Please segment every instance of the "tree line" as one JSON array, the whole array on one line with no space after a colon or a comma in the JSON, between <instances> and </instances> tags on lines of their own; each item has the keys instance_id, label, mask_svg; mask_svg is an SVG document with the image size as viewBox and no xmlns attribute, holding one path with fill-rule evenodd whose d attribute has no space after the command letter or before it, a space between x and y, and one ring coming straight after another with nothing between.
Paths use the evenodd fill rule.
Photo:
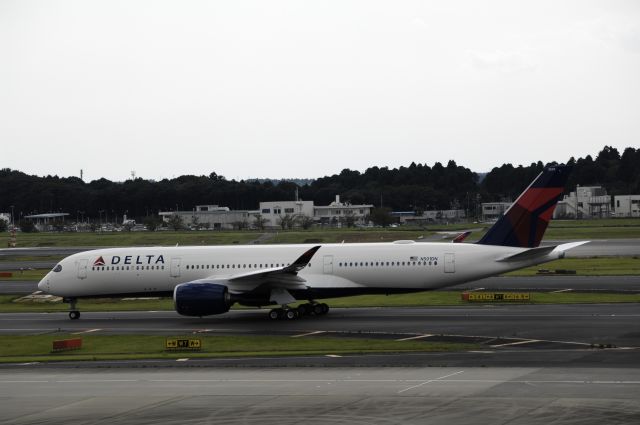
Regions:
<instances>
[{"instance_id":1,"label":"tree line","mask_svg":"<svg viewBox=\"0 0 640 425\"><path fill-rule=\"evenodd\" d=\"M538 161L527 166L503 165L492 169L480 183L478 174L452 160L445 165L437 162L432 166L416 163L397 168L371 167L363 172L346 169L338 174L319 178L301 187L291 181L280 181L276 184L270 181L246 180L229 180L213 172L207 176L188 175L157 181L138 178L116 183L103 178L88 183L76 177L36 176L10 169L0 169L0 212L9 212L13 209L17 221L21 215L54 212L70 213L70 221L101 218L105 221L121 221L123 214L140 221L161 211L192 210L196 205L215 204L237 210L256 210L260 201L278 201L293 200L297 189L301 199L312 200L318 205L328 205L340 194L342 201L354 204L368 204L397 211L410 211L464 209L472 214L479 202L514 199L546 165ZM612 194L640 194L640 149L628 147L621 153L613 147L605 146L596 157L570 158L567 163L575 166L567 187L573 190L576 185L602 185Z\"/></svg>"}]
</instances>

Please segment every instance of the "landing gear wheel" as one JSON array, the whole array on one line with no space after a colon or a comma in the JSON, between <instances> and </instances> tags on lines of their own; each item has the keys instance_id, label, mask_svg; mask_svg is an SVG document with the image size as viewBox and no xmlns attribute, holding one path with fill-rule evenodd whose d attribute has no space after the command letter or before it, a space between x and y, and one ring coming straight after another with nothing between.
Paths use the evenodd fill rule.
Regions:
<instances>
[{"instance_id":1,"label":"landing gear wheel","mask_svg":"<svg viewBox=\"0 0 640 425\"><path fill-rule=\"evenodd\" d=\"M77 308L77 299L75 298L65 298L64 297L63 302L68 302L69 304L69 318L72 320L76 320L80 318L80 312Z\"/></svg>"},{"instance_id":2,"label":"landing gear wheel","mask_svg":"<svg viewBox=\"0 0 640 425\"><path fill-rule=\"evenodd\" d=\"M269 318L272 320L277 320L281 318L282 316L282 309L271 309L269 313Z\"/></svg>"},{"instance_id":3,"label":"landing gear wheel","mask_svg":"<svg viewBox=\"0 0 640 425\"><path fill-rule=\"evenodd\" d=\"M286 319L289 320L293 320L299 317L297 310L291 309L287 310L286 310L284 314Z\"/></svg>"},{"instance_id":4,"label":"landing gear wheel","mask_svg":"<svg viewBox=\"0 0 640 425\"><path fill-rule=\"evenodd\" d=\"M298 308L299 315L301 316L305 316L310 315L312 311L312 307L311 304L301 304Z\"/></svg>"},{"instance_id":5,"label":"landing gear wheel","mask_svg":"<svg viewBox=\"0 0 640 425\"><path fill-rule=\"evenodd\" d=\"M326 315L329 311L329 306L325 303L321 303L320 305L322 309L322 315Z\"/></svg>"}]
</instances>

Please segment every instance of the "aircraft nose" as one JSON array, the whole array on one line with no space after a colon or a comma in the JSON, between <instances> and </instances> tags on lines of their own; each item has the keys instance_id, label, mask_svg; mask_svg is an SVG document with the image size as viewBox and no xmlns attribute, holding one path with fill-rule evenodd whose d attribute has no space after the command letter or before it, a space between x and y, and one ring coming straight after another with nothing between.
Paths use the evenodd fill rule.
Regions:
<instances>
[{"instance_id":1,"label":"aircraft nose","mask_svg":"<svg viewBox=\"0 0 640 425\"><path fill-rule=\"evenodd\" d=\"M49 275L45 276L37 285L39 290L45 292L49 292Z\"/></svg>"}]
</instances>

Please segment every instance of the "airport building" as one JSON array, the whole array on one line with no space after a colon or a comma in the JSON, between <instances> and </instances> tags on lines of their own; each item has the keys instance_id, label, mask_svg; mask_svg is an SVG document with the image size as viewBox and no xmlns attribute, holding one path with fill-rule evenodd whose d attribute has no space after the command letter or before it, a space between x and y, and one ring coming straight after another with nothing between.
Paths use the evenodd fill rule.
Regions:
<instances>
[{"instance_id":1,"label":"airport building","mask_svg":"<svg viewBox=\"0 0 640 425\"><path fill-rule=\"evenodd\" d=\"M559 201L554 212L553 218L574 218L578 219L599 218L606 218L612 216L611 203L611 196L607 194L606 189L600 186L577 186L575 191L569 194L564 196L563 200Z\"/></svg>"},{"instance_id":2,"label":"airport building","mask_svg":"<svg viewBox=\"0 0 640 425\"><path fill-rule=\"evenodd\" d=\"M640 217L640 195L618 195L614 197L614 211L616 217Z\"/></svg>"},{"instance_id":3,"label":"airport building","mask_svg":"<svg viewBox=\"0 0 640 425\"><path fill-rule=\"evenodd\" d=\"M221 207L217 205L199 205L190 211L168 211L159 213L165 223L169 222L173 216L177 215L185 226L193 229L202 228L217 230L230 230L242 228L247 228L252 226L259 211L239 210L231 210L227 207Z\"/></svg>"},{"instance_id":4,"label":"airport building","mask_svg":"<svg viewBox=\"0 0 640 425\"><path fill-rule=\"evenodd\" d=\"M366 223L374 205L368 204L355 205L348 202L344 203L340 201L340 196L336 194L335 201L327 206L314 206L314 212L313 216L315 221L321 224L340 225L345 223L349 220L352 220L353 224L361 225Z\"/></svg>"},{"instance_id":5,"label":"airport building","mask_svg":"<svg viewBox=\"0 0 640 425\"><path fill-rule=\"evenodd\" d=\"M512 202L491 202L487 203L481 203L482 213L482 221L495 221L501 216L505 213L512 204Z\"/></svg>"},{"instance_id":6,"label":"airport building","mask_svg":"<svg viewBox=\"0 0 640 425\"><path fill-rule=\"evenodd\" d=\"M313 201L306 201L299 200L295 201L282 201L260 202L259 212L264 222L264 226L268 228L274 228L281 227L281 222L283 218L288 217L292 218L305 217L309 217L313 218L314 214L314 205Z\"/></svg>"},{"instance_id":7,"label":"airport building","mask_svg":"<svg viewBox=\"0 0 640 425\"><path fill-rule=\"evenodd\" d=\"M199 228L204 228L216 230L226 230L261 227L274 229L281 228L282 220L290 220L290 227L299 227L303 218L308 218L313 223L341 226L351 220L353 224L366 224L373 205L356 205L340 202L340 198L336 195L336 200L327 206L315 206L313 201L278 201L260 202L258 210L231 210L227 207L221 207L217 205L199 205L190 211L168 211L159 213L165 223L169 223L172 216L178 215L186 227L194 229ZM258 218L263 219L263 225L259 226L257 222Z\"/></svg>"}]
</instances>

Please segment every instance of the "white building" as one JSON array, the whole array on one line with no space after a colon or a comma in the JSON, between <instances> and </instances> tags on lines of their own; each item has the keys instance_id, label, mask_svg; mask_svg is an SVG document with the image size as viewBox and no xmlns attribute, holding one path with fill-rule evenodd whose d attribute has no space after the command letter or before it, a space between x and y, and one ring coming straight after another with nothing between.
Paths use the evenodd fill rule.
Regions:
<instances>
[{"instance_id":1,"label":"white building","mask_svg":"<svg viewBox=\"0 0 640 425\"><path fill-rule=\"evenodd\" d=\"M314 205L313 201L305 201L300 200L296 201L282 201L260 202L259 213L265 221L264 223L265 227L271 227L273 228L280 227L281 220L286 217L291 217L296 218L304 216L313 218L314 214Z\"/></svg>"},{"instance_id":2,"label":"white building","mask_svg":"<svg viewBox=\"0 0 640 425\"><path fill-rule=\"evenodd\" d=\"M507 211L512 204L512 202L490 202L488 203L482 203L482 220L486 222L487 221L495 221Z\"/></svg>"},{"instance_id":3,"label":"white building","mask_svg":"<svg viewBox=\"0 0 640 425\"><path fill-rule=\"evenodd\" d=\"M339 195L336 195L335 201L327 206L314 206L314 220L322 224L340 225L352 219L354 224L366 224L367 217L370 216L373 205L367 204L356 205L348 203L341 203Z\"/></svg>"},{"instance_id":4,"label":"white building","mask_svg":"<svg viewBox=\"0 0 640 425\"><path fill-rule=\"evenodd\" d=\"M616 217L640 217L640 195L619 195L614 197L614 209Z\"/></svg>"},{"instance_id":5,"label":"white building","mask_svg":"<svg viewBox=\"0 0 640 425\"><path fill-rule=\"evenodd\" d=\"M231 230L239 228L245 228L253 226L258 211L239 210L231 210L227 207L221 207L217 205L199 205L190 211L168 211L159 213L165 223L169 222L172 216L176 215L180 217L184 225L190 228L197 228L202 227L217 230Z\"/></svg>"},{"instance_id":6,"label":"white building","mask_svg":"<svg viewBox=\"0 0 640 425\"><path fill-rule=\"evenodd\" d=\"M315 206L313 201L292 201L260 202L260 213L265 222L266 227L276 228L280 227L283 218L291 217L296 218L303 217L307 217L312 219L314 223L334 225L340 225L345 224L349 220L353 220L353 224L364 224L374 205L356 205L340 202L340 198L337 194L336 200L327 206ZM296 226L300 223L294 223Z\"/></svg>"},{"instance_id":7,"label":"white building","mask_svg":"<svg viewBox=\"0 0 640 425\"><path fill-rule=\"evenodd\" d=\"M565 196L558 204L554 212L553 218L605 218L611 216L611 196L607 194L605 189L600 186L577 186L575 191Z\"/></svg>"}]
</instances>

